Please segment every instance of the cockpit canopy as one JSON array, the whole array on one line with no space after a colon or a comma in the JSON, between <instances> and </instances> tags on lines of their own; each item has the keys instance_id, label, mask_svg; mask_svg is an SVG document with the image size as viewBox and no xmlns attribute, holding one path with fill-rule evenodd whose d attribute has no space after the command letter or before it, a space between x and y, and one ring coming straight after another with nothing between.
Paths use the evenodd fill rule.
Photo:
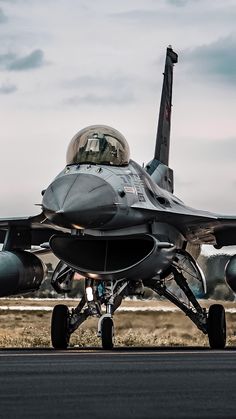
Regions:
<instances>
[{"instance_id":1,"label":"cockpit canopy","mask_svg":"<svg viewBox=\"0 0 236 419\"><path fill-rule=\"evenodd\" d=\"M67 151L67 164L81 164L85 163L92 164L100 164L118 166L123 166L128 165L130 157L129 145L123 135L116 130L110 127L102 125L94 125L85 128L80 131L72 138Z\"/></svg>"}]
</instances>

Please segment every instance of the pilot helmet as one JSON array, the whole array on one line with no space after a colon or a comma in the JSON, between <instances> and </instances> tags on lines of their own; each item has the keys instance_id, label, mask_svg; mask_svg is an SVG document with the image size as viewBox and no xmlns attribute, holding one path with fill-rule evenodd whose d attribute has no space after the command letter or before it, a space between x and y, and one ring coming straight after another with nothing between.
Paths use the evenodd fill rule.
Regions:
<instances>
[{"instance_id":1,"label":"pilot helmet","mask_svg":"<svg viewBox=\"0 0 236 419\"><path fill-rule=\"evenodd\" d=\"M67 164L100 164L118 166L123 166L128 165L130 157L129 145L123 135L118 131L110 127L102 125L93 125L80 131L72 138L67 151Z\"/></svg>"}]
</instances>

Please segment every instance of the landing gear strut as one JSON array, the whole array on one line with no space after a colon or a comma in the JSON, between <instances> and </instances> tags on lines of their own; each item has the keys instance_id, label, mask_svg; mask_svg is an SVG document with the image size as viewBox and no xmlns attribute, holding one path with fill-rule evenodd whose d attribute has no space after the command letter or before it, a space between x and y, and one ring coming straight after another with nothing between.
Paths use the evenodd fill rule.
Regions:
<instances>
[{"instance_id":1,"label":"landing gear strut","mask_svg":"<svg viewBox=\"0 0 236 419\"><path fill-rule=\"evenodd\" d=\"M203 333L208 335L209 342L211 349L224 349L226 342L226 330L225 311L223 305L215 304L210 306L208 314L206 309L201 307L189 286L183 274L175 268L172 268L173 277L177 285L187 298L188 304L182 301L174 294L170 292L165 284L165 280L158 278L158 277L145 281L144 285L150 288L158 294L158 295L163 296L173 303L183 311L196 325Z\"/></svg>"},{"instance_id":2,"label":"landing gear strut","mask_svg":"<svg viewBox=\"0 0 236 419\"><path fill-rule=\"evenodd\" d=\"M165 283L165 280L156 277L144 282L144 284L150 288L159 295L164 297L173 303L183 311L196 325L204 334L207 334L207 314L206 309L202 308L196 299L185 278L182 273L173 268L172 271L174 279L177 285L187 298L188 304L182 301L174 294L168 289Z\"/></svg>"}]
</instances>

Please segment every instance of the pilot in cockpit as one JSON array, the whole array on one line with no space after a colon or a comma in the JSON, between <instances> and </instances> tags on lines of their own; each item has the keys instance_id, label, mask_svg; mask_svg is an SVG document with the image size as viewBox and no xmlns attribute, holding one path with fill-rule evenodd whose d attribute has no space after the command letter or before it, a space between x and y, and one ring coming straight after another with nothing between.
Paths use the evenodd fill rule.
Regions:
<instances>
[{"instance_id":1,"label":"pilot in cockpit","mask_svg":"<svg viewBox=\"0 0 236 419\"><path fill-rule=\"evenodd\" d=\"M92 137L87 139L87 141L84 146L80 147L78 151L77 158L80 162L94 163L98 164L108 164L117 165L118 163L117 155L119 150L115 149L117 148L111 144L111 140L107 141L105 135L95 133Z\"/></svg>"},{"instance_id":2,"label":"pilot in cockpit","mask_svg":"<svg viewBox=\"0 0 236 419\"><path fill-rule=\"evenodd\" d=\"M129 164L129 147L127 142L121 133L114 129L106 126L96 125L98 126L91 126L84 129L77 133L72 139L67 152L67 164L100 164L118 166L124 166Z\"/></svg>"}]
</instances>

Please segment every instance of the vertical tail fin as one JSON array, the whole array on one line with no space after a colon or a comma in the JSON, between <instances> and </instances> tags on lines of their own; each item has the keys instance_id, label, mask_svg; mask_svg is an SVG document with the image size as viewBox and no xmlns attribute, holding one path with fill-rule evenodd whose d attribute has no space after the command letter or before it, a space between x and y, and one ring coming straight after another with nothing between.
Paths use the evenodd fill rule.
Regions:
<instances>
[{"instance_id":1,"label":"vertical tail fin","mask_svg":"<svg viewBox=\"0 0 236 419\"><path fill-rule=\"evenodd\" d=\"M167 49L166 56L164 76L162 90L158 124L155 149L154 158L146 167L147 172L152 176L155 182L165 189L173 192L173 171L168 167L169 161L169 151L170 139L171 119L172 96L173 74L173 67L178 61L178 55L173 50L170 45Z\"/></svg>"},{"instance_id":2,"label":"vertical tail fin","mask_svg":"<svg viewBox=\"0 0 236 419\"><path fill-rule=\"evenodd\" d=\"M173 68L174 64L178 62L178 58L177 54L173 51L171 47L167 47L164 76L163 82L161 99L159 116L157 132L156 139L156 144L154 158L158 160L162 163L168 166L169 160L169 148L170 138L171 118L172 96L173 74Z\"/></svg>"}]
</instances>

